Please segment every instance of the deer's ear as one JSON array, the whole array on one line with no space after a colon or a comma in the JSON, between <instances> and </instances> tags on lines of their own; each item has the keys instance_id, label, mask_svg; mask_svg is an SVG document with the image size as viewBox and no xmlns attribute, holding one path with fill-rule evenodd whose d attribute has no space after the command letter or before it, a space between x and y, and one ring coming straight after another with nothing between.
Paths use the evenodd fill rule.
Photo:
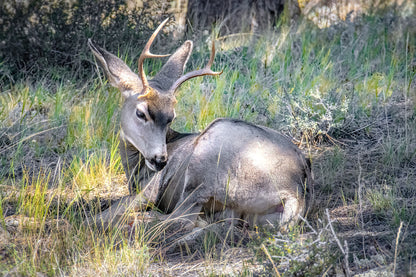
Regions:
<instances>
[{"instance_id":1,"label":"deer's ear","mask_svg":"<svg viewBox=\"0 0 416 277\"><path fill-rule=\"evenodd\" d=\"M143 87L142 83L138 75L131 71L131 69L120 59L114 55L108 52L102 48L96 45L89 38L88 45L96 58L100 66L109 80L110 84L115 87L118 88L125 98L142 91Z\"/></svg>"},{"instance_id":2,"label":"deer's ear","mask_svg":"<svg viewBox=\"0 0 416 277\"><path fill-rule=\"evenodd\" d=\"M185 66L189 58L193 48L193 42L188 40L189 41L185 41L183 45L177 49L175 53L171 56L162 68L153 79L149 81L152 87L156 87L162 91L168 91L176 80L183 74Z\"/></svg>"}]
</instances>

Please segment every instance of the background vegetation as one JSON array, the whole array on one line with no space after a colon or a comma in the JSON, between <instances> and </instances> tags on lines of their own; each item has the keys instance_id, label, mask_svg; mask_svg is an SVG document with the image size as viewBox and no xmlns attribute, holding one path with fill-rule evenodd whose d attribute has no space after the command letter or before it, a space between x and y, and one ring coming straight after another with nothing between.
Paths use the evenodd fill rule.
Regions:
<instances>
[{"instance_id":1,"label":"background vegetation","mask_svg":"<svg viewBox=\"0 0 416 277\"><path fill-rule=\"evenodd\" d=\"M259 33L219 37L214 69L225 71L219 78L198 78L184 84L179 93L174 128L180 131L200 131L216 117L234 117L271 127L291 136L312 160L316 184L311 190L314 198L306 219L296 228L285 234L275 230L256 230L231 241L219 232L209 231L196 247L167 254L167 245L163 243L163 230L144 223L133 233L128 226L101 234L86 219L109 206L114 200L129 193L118 153L119 113L122 99L118 91L109 86L86 47L86 39L90 37L121 58L134 69L143 44L154 27L170 10L164 1L137 2L103 1L57 1L47 5L37 1L3 3L0 12L0 89L0 271L2 275L78 275L198 275L287 275L308 276L384 272L395 275L415 274L416 242L416 33L415 8L411 1L395 7L387 1L342 19L328 3L321 3L295 21L283 16L272 29ZM205 64L209 54L209 34L199 33L195 40L196 46L187 67L190 71ZM172 24L155 44L155 53L172 52L182 41L171 41ZM154 76L164 60L149 60L146 65L148 74ZM305 10L309 1L299 1L299 6Z\"/></svg>"}]
</instances>

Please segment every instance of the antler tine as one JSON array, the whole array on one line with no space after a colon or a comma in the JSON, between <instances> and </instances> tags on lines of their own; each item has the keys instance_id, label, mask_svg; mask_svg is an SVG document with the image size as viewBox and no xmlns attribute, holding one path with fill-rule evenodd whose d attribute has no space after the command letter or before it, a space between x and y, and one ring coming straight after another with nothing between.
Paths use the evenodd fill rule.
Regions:
<instances>
[{"instance_id":1,"label":"antler tine","mask_svg":"<svg viewBox=\"0 0 416 277\"><path fill-rule=\"evenodd\" d=\"M138 61L138 65L139 75L144 87L145 88L149 86L143 66L143 63L146 58L150 58L165 57L169 56L171 54L163 55L159 55L153 54L150 52L150 48L154 40L159 32L167 22L170 18L166 18L158 27L154 32L146 44L140 56Z\"/></svg>"},{"instance_id":2,"label":"antler tine","mask_svg":"<svg viewBox=\"0 0 416 277\"><path fill-rule=\"evenodd\" d=\"M190 79L201 76L209 75L216 76L222 74L223 71L217 72L212 71L211 68L212 65L215 57L215 40L213 37L210 58L208 62L205 67L199 70L193 71L186 74L180 77L173 85L170 90L170 91L174 92L181 84Z\"/></svg>"}]
</instances>

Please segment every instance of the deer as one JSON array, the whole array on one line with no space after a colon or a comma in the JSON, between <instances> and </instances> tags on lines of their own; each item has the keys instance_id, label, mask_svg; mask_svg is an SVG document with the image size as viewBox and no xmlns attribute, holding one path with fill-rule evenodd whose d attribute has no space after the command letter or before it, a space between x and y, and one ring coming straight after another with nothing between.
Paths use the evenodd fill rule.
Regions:
<instances>
[{"instance_id":1,"label":"deer","mask_svg":"<svg viewBox=\"0 0 416 277\"><path fill-rule=\"evenodd\" d=\"M157 28L147 42L138 60L138 74L134 73L121 59L95 44L89 38L88 45L111 85L119 89L124 99L120 116L121 128L119 138L119 150L123 166L128 182L130 195L121 200L118 207L132 205L143 208L137 199L143 200L147 207L150 203L165 214L164 220L169 219L183 230L190 231L197 227L198 216L220 214L224 218L242 222L249 227L262 226L294 226L305 213L307 205L306 193L313 181L310 161L288 137L270 128L253 124L237 119L219 118L210 123L201 133L181 133L171 129L171 124L175 117L176 92L183 83L190 79L202 76L219 76L223 71L216 72L211 69L215 56L215 40L213 39L209 61L203 68L183 74L185 67L193 48L193 41L186 40L169 58L158 73L148 81L143 64L145 59L168 57L151 53L150 48L155 38L169 19L165 19ZM123 213L127 208L119 208L116 213Z\"/></svg>"}]
</instances>

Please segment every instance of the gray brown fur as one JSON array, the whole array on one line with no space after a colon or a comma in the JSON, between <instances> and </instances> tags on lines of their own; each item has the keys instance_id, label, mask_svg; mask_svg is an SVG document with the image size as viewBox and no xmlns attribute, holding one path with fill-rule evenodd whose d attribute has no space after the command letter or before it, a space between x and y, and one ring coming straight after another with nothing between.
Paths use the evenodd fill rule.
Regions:
<instances>
[{"instance_id":1,"label":"gray brown fur","mask_svg":"<svg viewBox=\"0 0 416 277\"><path fill-rule=\"evenodd\" d=\"M184 224L187 229L193 228L199 214L223 213L225 217L233 217L247 222L250 226L271 224L284 225L297 223L299 215L304 215L306 207L305 196L306 187L312 185L312 180L309 162L295 145L286 137L271 129L234 119L216 119L201 134L182 134L170 129L170 120L174 117L175 91L168 90L182 74L186 63L192 51L192 41L186 41L170 58L158 74L149 83L151 88L144 88L138 76L134 73L118 58L88 41L89 45L112 85L119 88L125 99L121 112L120 156L129 182L130 193L143 192L146 198L172 218ZM146 120L138 118L137 111L146 113Z\"/></svg>"}]
</instances>

